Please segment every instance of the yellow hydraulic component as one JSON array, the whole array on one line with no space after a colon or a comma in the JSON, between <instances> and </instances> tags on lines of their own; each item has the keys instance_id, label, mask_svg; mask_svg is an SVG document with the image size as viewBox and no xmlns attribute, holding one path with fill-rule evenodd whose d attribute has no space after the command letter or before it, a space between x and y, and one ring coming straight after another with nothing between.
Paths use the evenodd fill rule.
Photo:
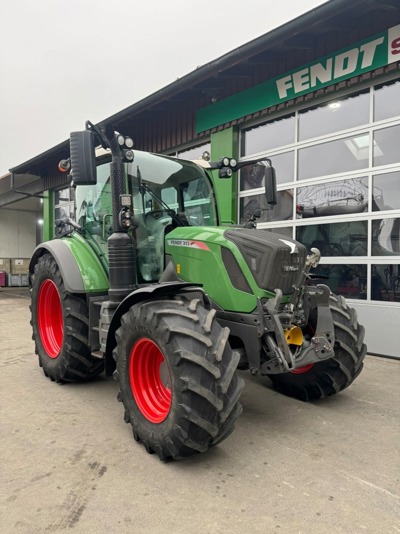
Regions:
<instances>
[{"instance_id":1,"label":"yellow hydraulic component","mask_svg":"<svg viewBox=\"0 0 400 534\"><path fill-rule=\"evenodd\" d=\"M285 329L284 332L288 345L296 345L301 346L303 343L303 334L301 328L297 326L295 326L289 329Z\"/></svg>"}]
</instances>

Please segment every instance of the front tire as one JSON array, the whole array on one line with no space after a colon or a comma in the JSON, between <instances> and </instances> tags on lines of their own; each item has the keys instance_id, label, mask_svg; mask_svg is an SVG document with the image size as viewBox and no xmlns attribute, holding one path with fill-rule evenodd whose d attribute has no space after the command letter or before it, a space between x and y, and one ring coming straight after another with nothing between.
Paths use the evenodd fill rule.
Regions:
<instances>
[{"instance_id":1,"label":"front tire","mask_svg":"<svg viewBox=\"0 0 400 534\"><path fill-rule=\"evenodd\" d=\"M32 277L31 306L31 322L35 344L35 351L38 355L39 365L43 368L44 374L52 380L58 382L85 381L101 373L104 366L103 361L92 356L88 338L89 329L88 308L85 300L66 291L60 270L54 258L48 253L39 258Z\"/></svg>"},{"instance_id":2,"label":"front tire","mask_svg":"<svg viewBox=\"0 0 400 534\"><path fill-rule=\"evenodd\" d=\"M335 334L334 357L324 361L306 366L290 373L268 375L274 387L279 391L287 395L305 401L320 399L337 393L348 387L361 372L366 351L364 340L365 331L363 326L358 324L356 310L348 306L343 297L330 294L330 309L334 320ZM313 329L316 324L317 316L311 313L309 328Z\"/></svg>"},{"instance_id":3,"label":"front tire","mask_svg":"<svg viewBox=\"0 0 400 534\"><path fill-rule=\"evenodd\" d=\"M132 425L134 439L142 442L149 453L155 452L161 460L180 459L202 452L226 438L232 431L235 423L242 411L239 399L244 383L235 373L240 354L232 351L228 342L229 329L220 327L215 318L215 310L206 311L199 300L195 299L190 302L179 300L146 301L135 305L122 317L121 325L116 334L117 346L114 352L116 363L115 378L119 385L118 399L123 402L126 422Z\"/></svg>"}]
</instances>

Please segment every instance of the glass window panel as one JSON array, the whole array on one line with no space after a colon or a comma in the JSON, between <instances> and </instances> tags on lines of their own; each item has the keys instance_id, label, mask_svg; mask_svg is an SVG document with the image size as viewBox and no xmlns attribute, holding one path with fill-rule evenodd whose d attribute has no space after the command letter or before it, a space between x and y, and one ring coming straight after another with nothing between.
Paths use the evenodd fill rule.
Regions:
<instances>
[{"instance_id":1,"label":"glass window panel","mask_svg":"<svg viewBox=\"0 0 400 534\"><path fill-rule=\"evenodd\" d=\"M60 207L56 207L55 210L55 219L61 219L65 217L69 217L73 218L73 205L71 204L65 204Z\"/></svg>"},{"instance_id":2,"label":"glass window panel","mask_svg":"<svg viewBox=\"0 0 400 534\"><path fill-rule=\"evenodd\" d=\"M372 255L377 256L383 256L400 255L400 218L386 218L372 221Z\"/></svg>"},{"instance_id":3,"label":"glass window panel","mask_svg":"<svg viewBox=\"0 0 400 534\"><path fill-rule=\"evenodd\" d=\"M400 81L397 81L393 84L389 85L385 85L375 89L374 100L374 120L377 121L386 119L400 115Z\"/></svg>"},{"instance_id":4,"label":"glass window panel","mask_svg":"<svg viewBox=\"0 0 400 534\"><path fill-rule=\"evenodd\" d=\"M366 300L367 294L367 266L363 264L362 265L356 264L337 265L333 264L320 264L316 269L312 269L311 274L318 276L312 279L311 284L323 283L329 286L333 293L341 295L347 298Z\"/></svg>"},{"instance_id":5,"label":"glass window panel","mask_svg":"<svg viewBox=\"0 0 400 534\"><path fill-rule=\"evenodd\" d=\"M196 225L200 226L212 225L214 220L213 211L210 199L210 193L209 184L201 178L189 181L182 190L184 206L184 213L190 225Z\"/></svg>"},{"instance_id":6,"label":"glass window panel","mask_svg":"<svg viewBox=\"0 0 400 534\"><path fill-rule=\"evenodd\" d=\"M356 213L360 213L368 210L368 177L344 180L298 188L297 193L296 210L297 218L303 218L340 215Z\"/></svg>"},{"instance_id":7,"label":"glass window panel","mask_svg":"<svg viewBox=\"0 0 400 534\"><path fill-rule=\"evenodd\" d=\"M294 179L294 151L272 156L271 159L272 164L276 172L276 179L278 185L286 182L292 182ZM243 167L240 172L240 190L247 190L264 187L264 169L259 165L249 166Z\"/></svg>"},{"instance_id":8,"label":"glass window panel","mask_svg":"<svg viewBox=\"0 0 400 534\"><path fill-rule=\"evenodd\" d=\"M271 157L272 166L275 168L276 174L276 178L277 184L281 184L294 181L295 180L294 171L294 152L282 153L284 154L275 155Z\"/></svg>"},{"instance_id":9,"label":"glass window panel","mask_svg":"<svg viewBox=\"0 0 400 534\"><path fill-rule=\"evenodd\" d=\"M310 250L312 246L318 248L323 256L362 256L367 255L367 221L356 221L354 222L346 222L327 224L320 224L305 226L299 226L296 230L296 239L302 243Z\"/></svg>"},{"instance_id":10,"label":"glass window panel","mask_svg":"<svg viewBox=\"0 0 400 534\"><path fill-rule=\"evenodd\" d=\"M324 143L299 150L298 175L300 180L350 171L362 169L368 167L369 143L369 134L362 134L356 136Z\"/></svg>"},{"instance_id":11,"label":"glass window panel","mask_svg":"<svg viewBox=\"0 0 400 534\"><path fill-rule=\"evenodd\" d=\"M108 256L107 239L112 233L112 200L110 178L110 163L106 160L97 166L97 183L94 185L78 185L75 191L75 220L86 230L86 237L90 239L92 245L100 248L104 255Z\"/></svg>"},{"instance_id":12,"label":"glass window panel","mask_svg":"<svg viewBox=\"0 0 400 534\"><path fill-rule=\"evenodd\" d=\"M243 133L243 145L242 156L250 155L293 143L295 140L295 116L291 115L263 125L254 128Z\"/></svg>"},{"instance_id":13,"label":"glass window panel","mask_svg":"<svg viewBox=\"0 0 400 534\"><path fill-rule=\"evenodd\" d=\"M63 188L65 189L54 190L54 217L55 221L58 219L69 218L74 219L74 203L75 189L68 187ZM61 236L68 229L56 226L54 230L54 235L57 237Z\"/></svg>"},{"instance_id":14,"label":"glass window panel","mask_svg":"<svg viewBox=\"0 0 400 534\"><path fill-rule=\"evenodd\" d=\"M400 147L399 143L400 135L400 125L374 131L374 155L373 162L374 166L384 165L394 163L400 162Z\"/></svg>"},{"instance_id":15,"label":"glass window panel","mask_svg":"<svg viewBox=\"0 0 400 534\"><path fill-rule=\"evenodd\" d=\"M332 101L316 108L307 110L299 113L299 139L300 141L320 136L363 125L369 123L369 100L370 96L369 92L357 96L341 100Z\"/></svg>"},{"instance_id":16,"label":"glass window panel","mask_svg":"<svg viewBox=\"0 0 400 534\"><path fill-rule=\"evenodd\" d=\"M70 189L69 188L65 188L65 189L55 191L55 205L60 204L71 201Z\"/></svg>"},{"instance_id":17,"label":"glass window panel","mask_svg":"<svg viewBox=\"0 0 400 534\"><path fill-rule=\"evenodd\" d=\"M161 197L162 199L170 208L175 209L177 208L177 192L175 188L172 187L168 188L162 189L161 193Z\"/></svg>"},{"instance_id":18,"label":"glass window panel","mask_svg":"<svg viewBox=\"0 0 400 534\"><path fill-rule=\"evenodd\" d=\"M293 218L293 190L277 191L277 204L274 206L270 206L267 202L265 194L261 194L252 196L244 197L240 199L240 224L244 224L249 221L250 217L255 214L257 210L261 210L261 216L256 220L259 222L267 222L285 220L289 220Z\"/></svg>"},{"instance_id":19,"label":"glass window panel","mask_svg":"<svg viewBox=\"0 0 400 534\"><path fill-rule=\"evenodd\" d=\"M84 226L88 223L89 233L92 233L90 225L94 221L103 224L104 217L108 217L108 222L111 222L112 210L112 200L110 178L110 170L109 163L105 163L97 167L97 183L93 185L78 186L76 189L76 220Z\"/></svg>"},{"instance_id":20,"label":"glass window panel","mask_svg":"<svg viewBox=\"0 0 400 534\"><path fill-rule=\"evenodd\" d=\"M73 203L63 203L54 209L54 218L56 222L58 219L69 218L74 218L73 211L74 213L74 207ZM65 231L70 229L70 227L65 227L55 226L54 231L54 235L57 237L61 236Z\"/></svg>"},{"instance_id":21,"label":"glass window panel","mask_svg":"<svg viewBox=\"0 0 400 534\"><path fill-rule=\"evenodd\" d=\"M244 167L240 171L240 187L241 191L246 190L256 189L264 186L264 170L263 166L259 165L249 165Z\"/></svg>"},{"instance_id":22,"label":"glass window panel","mask_svg":"<svg viewBox=\"0 0 400 534\"><path fill-rule=\"evenodd\" d=\"M293 227L289 226L290 227L280 227L264 229L262 230L269 232L277 233L284 236L292 238L293 236Z\"/></svg>"},{"instance_id":23,"label":"glass window panel","mask_svg":"<svg viewBox=\"0 0 400 534\"><path fill-rule=\"evenodd\" d=\"M373 188L372 211L378 211L400 209L400 172L395 172L373 176Z\"/></svg>"},{"instance_id":24,"label":"glass window panel","mask_svg":"<svg viewBox=\"0 0 400 534\"><path fill-rule=\"evenodd\" d=\"M388 264L386 265L372 265L371 274L371 299L373 300L397 302L400 302L400 265L396 264Z\"/></svg>"}]
</instances>

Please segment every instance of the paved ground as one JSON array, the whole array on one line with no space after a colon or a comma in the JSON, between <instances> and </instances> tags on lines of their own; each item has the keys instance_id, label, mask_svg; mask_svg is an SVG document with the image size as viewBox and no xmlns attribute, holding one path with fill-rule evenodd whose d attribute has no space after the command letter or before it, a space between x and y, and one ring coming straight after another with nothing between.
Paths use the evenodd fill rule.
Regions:
<instances>
[{"instance_id":1,"label":"paved ground","mask_svg":"<svg viewBox=\"0 0 400 534\"><path fill-rule=\"evenodd\" d=\"M364 371L348 390L323 402L307 404L277 394L262 380L247 379L243 398L244 412L233 434L217 448L187 461L164 464L133 441L128 425L124 425L121 406L116 400L116 385L113 380L102 377L87 385L56 385L45 378L34 356L29 319L27 291L0 289L0 406L1 428L0 501L0 532L7 534L27 534L70 531L77 533L171 533L175 534L328 533L374 533L381 534L400 533L400 361L367 357Z\"/></svg>"}]
</instances>

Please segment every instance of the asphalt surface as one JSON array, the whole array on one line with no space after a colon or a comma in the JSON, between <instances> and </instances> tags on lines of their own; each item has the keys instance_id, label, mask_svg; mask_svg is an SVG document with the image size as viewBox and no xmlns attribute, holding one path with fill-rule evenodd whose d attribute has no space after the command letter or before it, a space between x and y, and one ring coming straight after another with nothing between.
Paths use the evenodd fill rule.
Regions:
<instances>
[{"instance_id":1,"label":"asphalt surface","mask_svg":"<svg viewBox=\"0 0 400 534\"><path fill-rule=\"evenodd\" d=\"M242 399L244 412L231 436L218 446L203 454L182 462L162 463L133 440L129 426L124 423L122 405L116 401L117 387L115 382L102 376L88 384L57 385L46 379L38 365L31 336L28 290L0 288L0 417L1 431L0 498L0 532L22 534L70 532L79 533L187 533L192 534L283 533L361 533L400 534L400 361L367 356L364 369L353 385L345 391L324 401L306 404L275 393L266 379L253 379L245 373L246 384Z\"/></svg>"}]
</instances>

